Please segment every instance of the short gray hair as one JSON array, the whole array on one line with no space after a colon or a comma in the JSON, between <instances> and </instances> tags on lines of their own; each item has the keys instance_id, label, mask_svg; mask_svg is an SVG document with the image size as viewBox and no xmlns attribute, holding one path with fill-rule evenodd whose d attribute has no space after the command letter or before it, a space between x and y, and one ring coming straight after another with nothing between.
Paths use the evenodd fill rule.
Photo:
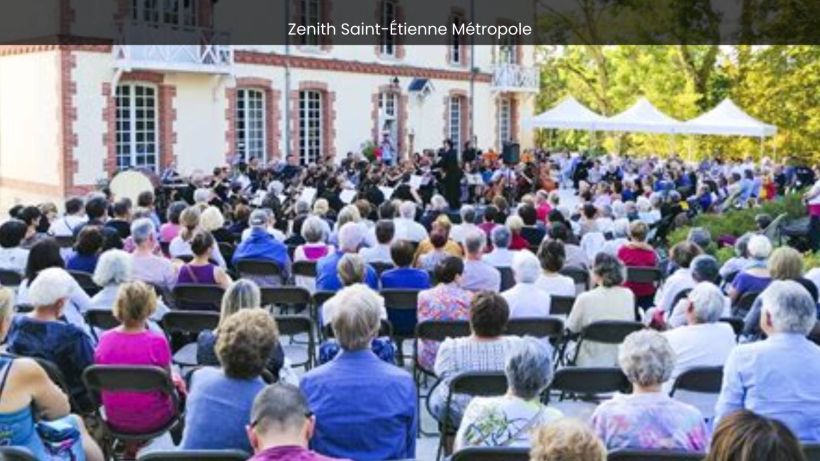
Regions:
<instances>
[{"instance_id":1,"label":"short gray hair","mask_svg":"<svg viewBox=\"0 0 820 461\"><path fill-rule=\"evenodd\" d=\"M516 281L520 283L534 283L540 275L541 271L540 261L538 259L534 254L527 250L522 250L515 253L512 262L512 269Z\"/></svg>"},{"instance_id":2,"label":"short gray hair","mask_svg":"<svg viewBox=\"0 0 820 461\"><path fill-rule=\"evenodd\" d=\"M543 342L531 337L525 337L512 348L507 357L505 368L505 374L510 388L513 394L525 400L531 400L540 394L549 384L552 379L553 371L550 348Z\"/></svg>"},{"instance_id":3,"label":"short gray hair","mask_svg":"<svg viewBox=\"0 0 820 461\"><path fill-rule=\"evenodd\" d=\"M806 336L813 328L817 320L817 307L811 296L803 286L794 281L787 280L785 281L774 281L760 294L762 314L768 312L774 330L781 333L798 333Z\"/></svg>"},{"instance_id":4,"label":"short gray hair","mask_svg":"<svg viewBox=\"0 0 820 461\"><path fill-rule=\"evenodd\" d=\"M464 223L474 224L476 220L476 211L474 206L470 205L463 205L460 210L460 216L463 224Z\"/></svg>"},{"instance_id":5,"label":"short gray hair","mask_svg":"<svg viewBox=\"0 0 820 461\"><path fill-rule=\"evenodd\" d=\"M262 433L291 433L301 431L309 413L309 409L306 399L297 387L289 384L277 383L266 387L254 398L250 419L255 424L254 429Z\"/></svg>"},{"instance_id":6,"label":"short gray hair","mask_svg":"<svg viewBox=\"0 0 820 461\"><path fill-rule=\"evenodd\" d=\"M325 228L322 219L316 216L310 216L305 219L302 225L301 234L304 239L309 243L315 243L324 240L324 236Z\"/></svg>"},{"instance_id":7,"label":"short gray hair","mask_svg":"<svg viewBox=\"0 0 820 461\"><path fill-rule=\"evenodd\" d=\"M508 248L511 242L512 235L510 230L505 226L495 226L491 232L491 239L494 247L499 248Z\"/></svg>"},{"instance_id":8,"label":"short gray hair","mask_svg":"<svg viewBox=\"0 0 820 461\"><path fill-rule=\"evenodd\" d=\"M612 230L614 237L619 238L626 238L629 234L629 227L630 223L628 219L624 218L614 219Z\"/></svg>"},{"instance_id":9,"label":"short gray hair","mask_svg":"<svg viewBox=\"0 0 820 461\"><path fill-rule=\"evenodd\" d=\"M193 198L195 203L206 203L210 200L211 194L211 190L207 188L199 188L194 191Z\"/></svg>"},{"instance_id":10,"label":"short gray hair","mask_svg":"<svg viewBox=\"0 0 820 461\"><path fill-rule=\"evenodd\" d=\"M768 258L772 250L772 246L771 243L767 237L762 235L753 235L750 239L747 245L748 256L757 260L764 260Z\"/></svg>"},{"instance_id":11,"label":"short gray hair","mask_svg":"<svg viewBox=\"0 0 820 461\"><path fill-rule=\"evenodd\" d=\"M296 214L305 214L310 212L311 210L310 204L306 201L302 200L298 200L295 205L295 210Z\"/></svg>"},{"instance_id":12,"label":"short gray hair","mask_svg":"<svg viewBox=\"0 0 820 461\"><path fill-rule=\"evenodd\" d=\"M448 208L448 202L441 194L437 194L432 196L430 203L432 209L437 210L442 210Z\"/></svg>"},{"instance_id":13,"label":"short gray hair","mask_svg":"<svg viewBox=\"0 0 820 461\"><path fill-rule=\"evenodd\" d=\"M486 244L486 236L484 232L479 230L475 230L470 232L465 236L464 240L464 244L465 250L467 254L477 254L481 252L484 248Z\"/></svg>"},{"instance_id":14,"label":"short gray hair","mask_svg":"<svg viewBox=\"0 0 820 461\"><path fill-rule=\"evenodd\" d=\"M117 285L131 280L132 264L131 255L122 250L112 249L101 254L98 261L92 278L94 283L102 287L109 285Z\"/></svg>"},{"instance_id":15,"label":"short gray hair","mask_svg":"<svg viewBox=\"0 0 820 461\"><path fill-rule=\"evenodd\" d=\"M76 284L74 280L64 269L54 267L43 270L39 272L33 282L30 281L27 294L29 302L35 307L42 306L49 306L53 305L62 299L66 299L70 297Z\"/></svg>"},{"instance_id":16,"label":"short gray hair","mask_svg":"<svg viewBox=\"0 0 820 461\"><path fill-rule=\"evenodd\" d=\"M414 219L417 209L416 203L409 201L405 201L400 204L399 210L400 216L407 219Z\"/></svg>"},{"instance_id":17,"label":"short gray hair","mask_svg":"<svg viewBox=\"0 0 820 461\"><path fill-rule=\"evenodd\" d=\"M337 225L342 226L351 222L357 222L361 220L361 216L359 210L356 206L352 205L347 205L341 209L337 217Z\"/></svg>"},{"instance_id":18,"label":"short gray hair","mask_svg":"<svg viewBox=\"0 0 820 461\"><path fill-rule=\"evenodd\" d=\"M338 242L339 246L342 251L353 252L357 251L358 248L365 236L365 232L362 225L356 222L348 222L341 227L338 232Z\"/></svg>"},{"instance_id":19,"label":"short gray hair","mask_svg":"<svg viewBox=\"0 0 820 461\"><path fill-rule=\"evenodd\" d=\"M254 281L247 279L238 279L230 284L230 285L224 293L222 298L220 316L220 323L225 321L231 315L243 309L252 308L261 308L261 291L258 285Z\"/></svg>"},{"instance_id":20,"label":"short gray hair","mask_svg":"<svg viewBox=\"0 0 820 461\"><path fill-rule=\"evenodd\" d=\"M619 347L618 362L622 370L631 383L644 387L660 384L666 381L670 378L675 362L675 357L673 349L667 339L657 331L646 329L629 334Z\"/></svg>"},{"instance_id":21,"label":"short gray hair","mask_svg":"<svg viewBox=\"0 0 820 461\"><path fill-rule=\"evenodd\" d=\"M365 285L361 284L355 284L339 291L334 297L337 307L331 320L333 332L343 350L355 351L369 348L372 340L377 334L380 326L381 313L384 309L384 299L374 291Z\"/></svg>"},{"instance_id":22,"label":"short gray hair","mask_svg":"<svg viewBox=\"0 0 820 461\"><path fill-rule=\"evenodd\" d=\"M132 222L131 227L131 234L133 241L136 245L140 245L148 241L152 237L156 238L156 230L153 222L148 218L141 218Z\"/></svg>"},{"instance_id":23,"label":"short gray hair","mask_svg":"<svg viewBox=\"0 0 820 461\"><path fill-rule=\"evenodd\" d=\"M699 323L713 323L719 321L726 304L726 299L718 287L712 283L706 282L701 282L692 289L687 298L692 302L695 317Z\"/></svg>"}]
</instances>

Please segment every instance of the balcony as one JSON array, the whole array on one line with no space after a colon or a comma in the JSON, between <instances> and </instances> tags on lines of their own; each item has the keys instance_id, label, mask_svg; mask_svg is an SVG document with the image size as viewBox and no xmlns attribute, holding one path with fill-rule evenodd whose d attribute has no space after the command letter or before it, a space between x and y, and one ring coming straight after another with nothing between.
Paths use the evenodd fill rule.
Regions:
<instances>
[{"instance_id":1,"label":"balcony","mask_svg":"<svg viewBox=\"0 0 820 461\"><path fill-rule=\"evenodd\" d=\"M537 93L540 88L540 77L538 68L514 64L496 64L493 69L493 75L492 86L494 91L503 92L520 92Z\"/></svg>"},{"instance_id":2,"label":"balcony","mask_svg":"<svg viewBox=\"0 0 820 461\"><path fill-rule=\"evenodd\" d=\"M234 58L232 45L218 43L228 43L227 34L218 33L209 28L172 26L161 24L133 24L124 25L121 42L113 47L113 54L116 68L123 71L140 70L187 72L217 74L231 74L233 67ZM168 45L154 45L150 44L138 45L129 43L168 43Z\"/></svg>"}]
</instances>

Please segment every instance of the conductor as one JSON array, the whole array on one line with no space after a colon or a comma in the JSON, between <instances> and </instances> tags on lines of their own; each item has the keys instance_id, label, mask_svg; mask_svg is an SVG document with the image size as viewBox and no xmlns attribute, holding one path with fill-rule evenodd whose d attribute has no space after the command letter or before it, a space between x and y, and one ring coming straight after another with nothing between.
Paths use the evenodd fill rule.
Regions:
<instances>
[{"instance_id":1,"label":"conductor","mask_svg":"<svg viewBox=\"0 0 820 461\"><path fill-rule=\"evenodd\" d=\"M459 165L458 156L450 139L444 139L442 148L439 151L439 158L434 168L442 173L441 184L441 189L444 196L449 203L450 209L455 210L460 209L460 185L463 173Z\"/></svg>"}]
</instances>

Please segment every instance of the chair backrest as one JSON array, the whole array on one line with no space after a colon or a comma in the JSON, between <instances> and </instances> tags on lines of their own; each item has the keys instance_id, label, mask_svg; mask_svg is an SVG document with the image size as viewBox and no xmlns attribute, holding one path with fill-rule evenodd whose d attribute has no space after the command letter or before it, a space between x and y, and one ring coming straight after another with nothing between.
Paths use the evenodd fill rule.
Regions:
<instances>
[{"instance_id":1,"label":"chair backrest","mask_svg":"<svg viewBox=\"0 0 820 461\"><path fill-rule=\"evenodd\" d=\"M564 323L560 318L545 317L540 317L536 318L515 318L508 321L506 330L506 334L517 336L531 336L537 338L559 338L563 335L564 327Z\"/></svg>"},{"instance_id":2,"label":"chair backrest","mask_svg":"<svg viewBox=\"0 0 820 461\"><path fill-rule=\"evenodd\" d=\"M6 446L4 447L0 447L0 461L37 461L37 458L27 449L22 447L10 446Z\"/></svg>"},{"instance_id":3,"label":"chair backrest","mask_svg":"<svg viewBox=\"0 0 820 461\"><path fill-rule=\"evenodd\" d=\"M314 305L320 306L335 295L337 293L334 291L327 291L321 290L323 291L317 291L312 295Z\"/></svg>"},{"instance_id":4,"label":"chair backrest","mask_svg":"<svg viewBox=\"0 0 820 461\"><path fill-rule=\"evenodd\" d=\"M742 294L732 307L732 312L733 316L744 317L750 310L753 304L761 292L755 291L747 292Z\"/></svg>"},{"instance_id":5,"label":"chair backrest","mask_svg":"<svg viewBox=\"0 0 820 461\"><path fill-rule=\"evenodd\" d=\"M529 454L529 449L525 448L497 447L472 447L460 450L453 454L451 461L527 461L530 459Z\"/></svg>"},{"instance_id":6,"label":"chair backrest","mask_svg":"<svg viewBox=\"0 0 820 461\"><path fill-rule=\"evenodd\" d=\"M806 457L807 461L820 461L820 443L803 443L802 445L804 453Z\"/></svg>"},{"instance_id":7,"label":"chair backrest","mask_svg":"<svg viewBox=\"0 0 820 461\"><path fill-rule=\"evenodd\" d=\"M308 334L311 341L313 337L313 323L310 318L298 315L277 315L275 317L280 335L290 336L304 333Z\"/></svg>"},{"instance_id":8,"label":"chair backrest","mask_svg":"<svg viewBox=\"0 0 820 461\"><path fill-rule=\"evenodd\" d=\"M619 368L615 367L566 367L556 371L549 388L552 391L566 392L591 395L603 394L621 391L629 388L630 384L627 378Z\"/></svg>"},{"instance_id":9,"label":"chair backrest","mask_svg":"<svg viewBox=\"0 0 820 461\"><path fill-rule=\"evenodd\" d=\"M175 308L183 310L189 310L210 311L219 312L224 292L221 287L214 285L188 284L177 284L173 290L173 295L175 302Z\"/></svg>"},{"instance_id":10,"label":"chair backrest","mask_svg":"<svg viewBox=\"0 0 820 461\"><path fill-rule=\"evenodd\" d=\"M141 455L136 459L139 461L196 461L200 460L211 461L246 461L250 456L243 451L239 450L175 450L173 451L156 451Z\"/></svg>"},{"instance_id":11,"label":"chair backrest","mask_svg":"<svg viewBox=\"0 0 820 461\"><path fill-rule=\"evenodd\" d=\"M392 325L389 320L381 319L380 326L378 334L379 337L393 337L393 329ZM334 338L335 334L332 328L332 324L328 323L322 327L322 333L325 338Z\"/></svg>"},{"instance_id":12,"label":"chair backrest","mask_svg":"<svg viewBox=\"0 0 820 461\"><path fill-rule=\"evenodd\" d=\"M720 318L721 323L722 322L728 323L732 328L736 336L738 336L742 334L745 325L744 319L740 317L724 317Z\"/></svg>"},{"instance_id":13,"label":"chair backrest","mask_svg":"<svg viewBox=\"0 0 820 461\"><path fill-rule=\"evenodd\" d=\"M609 344L618 344L622 343L626 336L633 332L638 331L644 328L643 323L632 321L624 321L609 320L593 322L583 328L581 335L582 340L592 341Z\"/></svg>"},{"instance_id":14,"label":"chair backrest","mask_svg":"<svg viewBox=\"0 0 820 461\"><path fill-rule=\"evenodd\" d=\"M418 294L420 290L412 289L384 289L380 291L380 294L384 299L386 309L409 310L414 310L417 308Z\"/></svg>"},{"instance_id":15,"label":"chair backrest","mask_svg":"<svg viewBox=\"0 0 820 461\"><path fill-rule=\"evenodd\" d=\"M20 285L22 281L22 276L16 271L0 269L0 285L11 288L16 287Z\"/></svg>"},{"instance_id":16,"label":"chair backrest","mask_svg":"<svg viewBox=\"0 0 820 461\"><path fill-rule=\"evenodd\" d=\"M309 291L301 287L287 286L273 288L267 287L261 288L261 298L263 306L278 305L294 305L301 304L306 305L311 303L311 295Z\"/></svg>"},{"instance_id":17,"label":"chair backrest","mask_svg":"<svg viewBox=\"0 0 820 461\"><path fill-rule=\"evenodd\" d=\"M682 373L676 378L669 396L674 396L675 392L679 390L702 393L715 394L720 393L723 376L723 366L718 366L714 367L696 367L688 370Z\"/></svg>"},{"instance_id":18,"label":"chair backrest","mask_svg":"<svg viewBox=\"0 0 820 461\"><path fill-rule=\"evenodd\" d=\"M412 337L414 333L417 322L417 303L419 290L407 289L386 289L379 292L383 298L388 317L394 328L394 333L400 337Z\"/></svg>"},{"instance_id":19,"label":"chair backrest","mask_svg":"<svg viewBox=\"0 0 820 461\"><path fill-rule=\"evenodd\" d=\"M292 266L292 270L293 274L297 276L312 277L316 278L316 261L308 261L304 260L294 262Z\"/></svg>"},{"instance_id":20,"label":"chair backrest","mask_svg":"<svg viewBox=\"0 0 820 461\"><path fill-rule=\"evenodd\" d=\"M607 461L653 461L657 460L678 461L702 461L705 457L705 453L697 452L687 452L664 450L617 450L619 451L610 452L607 457Z\"/></svg>"},{"instance_id":21,"label":"chair backrest","mask_svg":"<svg viewBox=\"0 0 820 461\"><path fill-rule=\"evenodd\" d=\"M626 277L627 281L638 283L651 283L656 285L663 279L663 274L661 270L656 267L626 267L627 272Z\"/></svg>"},{"instance_id":22,"label":"chair backrest","mask_svg":"<svg viewBox=\"0 0 820 461\"><path fill-rule=\"evenodd\" d=\"M685 288L687 289L680 290L675 296L673 300L672 306L676 306L679 302L680 301L688 296L691 291L691 288Z\"/></svg>"},{"instance_id":23,"label":"chair backrest","mask_svg":"<svg viewBox=\"0 0 820 461\"><path fill-rule=\"evenodd\" d=\"M161 322L162 327L166 334L177 333L188 333L197 334L204 330L213 330L218 326L220 318L219 313L202 311L169 311L163 318Z\"/></svg>"},{"instance_id":24,"label":"chair backrest","mask_svg":"<svg viewBox=\"0 0 820 461\"><path fill-rule=\"evenodd\" d=\"M92 274L86 272L70 270L67 272L77 281L80 286L89 296L93 296L98 293L102 289L92 280Z\"/></svg>"},{"instance_id":25,"label":"chair backrest","mask_svg":"<svg viewBox=\"0 0 820 461\"><path fill-rule=\"evenodd\" d=\"M113 329L120 325L120 321L116 319L116 318L111 310L103 309L90 309L85 314L85 320L90 326L95 327L103 331Z\"/></svg>"},{"instance_id":26,"label":"chair backrest","mask_svg":"<svg viewBox=\"0 0 820 461\"><path fill-rule=\"evenodd\" d=\"M511 288L515 285L515 281L514 274L511 267L496 267L500 274L501 282L501 291L505 291Z\"/></svg>"},{"instance_id":27,"label":"chair backrest","mask_svg":"<svg viewBox=\"0 0 820 461\"><path fill-rule=\"evenodd\" d=\"M236 248L234 244L227 242L218 242L218 246L220 253L225 261L230 264L230 260L231 261Z\"/></svg>"},{"instance_id":28,"label":"chair backrest","mask_svg":"<svg viewBox=\"0 0 820 461\"><path fill-rule=\"evenodd\" d=\"M503 371L469 371L460 373L452 378L450 382L450 389L452 393L474 396L492 396L506 394L508 386L506 376Z\"/></svg>"},{"instance_id":29,"label":"chair backrest","mask_svg":"<svg viewBox=\"0 0 820 461\"><path fill-rule=\"evenodd\" d=\"M159 391L170 395L174 390L174 385L170 375L166 370L153 366L93 365L83 372L83 380L88 390L94 393L104 391L123 392L144 392Z\"/></svg>"},{"instance_id":30,"label":"chair backrest","mask_svg":"<svg viewBox=\"0 0 820 461\"><path fill-rule=\"evenodd\" d=\"M550 305L550 315L569 315L575 302L575 297L563 296L551 296Z\"/></svg>"},{"instance_id":31,"label":"chair backrest","mask_svg":"<svg viewBox=\"0 0 820 461\"><path fill-rule=\"evenodd\" d=\"M417 339L423 339L442 342L446 338L466 337L470 336L471 332L469 322L465 320L426 320L417 324L415 335Z\"/></svg>"},{"instance_id":32,"label":"chair backrest","mask_svg":"<svg viewBox=\"0 0 820 461\"><path fill-rule=\"evenodd\" d=\"M245 275L270 276L281 276L281 270L278 264L272 261L267 260L247 259L241 259L235 262L235 267L238 273Z\"/></svg>"},{"instance_id":33,"label":"chair backrest","mask_svg":"<svg viewBox=\"0 0 820 461\"><path fill-rule=\"evenodd\" d=\"M75 243L75 239L73 235L67 236L55 236L54 238L60 248L72 248Z\"/></svg>"},{"instance_id":34,"label":"chair backrest","mask_svg":"<svg viewBox=\"0 0 820 461\"><path fill-rule=\"evenodd\" d=\"M139 461L196 461L200 460L211 461L246 461L250 456L243 451L239 450L175 450L173 451L156 451L141 455L136 459Z\"/></svg>"},{"instance_id":35,"label":"chair backrest","mask_svg":"<svg viewBox=\"0 0 820 461\"><path fill-rule=\"evenodd\" d=\"M395 267L395 265L391 263L381 262L371 262L373 263L369 263L371 267L373 267L376 272L380 277L383 272L396 268Z\"/></svg>"},{"instance_id":36,"label":"chair backrest","mask_svg":"<svg viewBox=\"0 0 820 461\"><path fill-rule=\"evenodd\" d=\"M561 274L572 278L576 285L583 285L587 290L589 287L589 283L590 279L589 272L585 270L576 267L568 266L570 267L565 267L560 270Z\"/></svg>"}]
</instances>

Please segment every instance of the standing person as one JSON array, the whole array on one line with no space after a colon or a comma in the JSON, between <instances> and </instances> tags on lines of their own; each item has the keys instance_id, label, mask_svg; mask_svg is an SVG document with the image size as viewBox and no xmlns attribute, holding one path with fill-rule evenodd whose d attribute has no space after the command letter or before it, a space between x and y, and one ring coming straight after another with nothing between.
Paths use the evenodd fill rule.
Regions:
<instances>
[{"instance_id":1,"label":"standing person","mask_svg":"<svg viewBox=\"0 0 820 461\"><path fill-rule=\"evenodd\" d=\"M811 250L816 252L820 247L820 178L819 176L810 189L803 196L803 200L807 205L810 218L809 232L808 233Z\"/></svg>"},{"instance_id":2,"label":"standing person","mask_svg":"<svg viewBox=\"0 0 820 461\"><path fill-rule=\"evenodd\" d=\"M461 204L460 197L460 185L463 173L459 166L458 157L451 140L445 138L442 148L439 152L439 159L434 168L441 170L444 176L441 182L443 193L449 204L450 209L459 209Z\"/></svg>"},{"instance_id":3,"label":"standing person","mask_svg":"<svg viewBox=\"0 0 820 461\"><path fill-rule=\"evenodd\" d=\"M384 164L388 166L393 166L395 162L397 153L394 145L391 139L389 132L384 132L382 138L380 145L381 155L381 159Z\"/></svg>"}]
</instances>

